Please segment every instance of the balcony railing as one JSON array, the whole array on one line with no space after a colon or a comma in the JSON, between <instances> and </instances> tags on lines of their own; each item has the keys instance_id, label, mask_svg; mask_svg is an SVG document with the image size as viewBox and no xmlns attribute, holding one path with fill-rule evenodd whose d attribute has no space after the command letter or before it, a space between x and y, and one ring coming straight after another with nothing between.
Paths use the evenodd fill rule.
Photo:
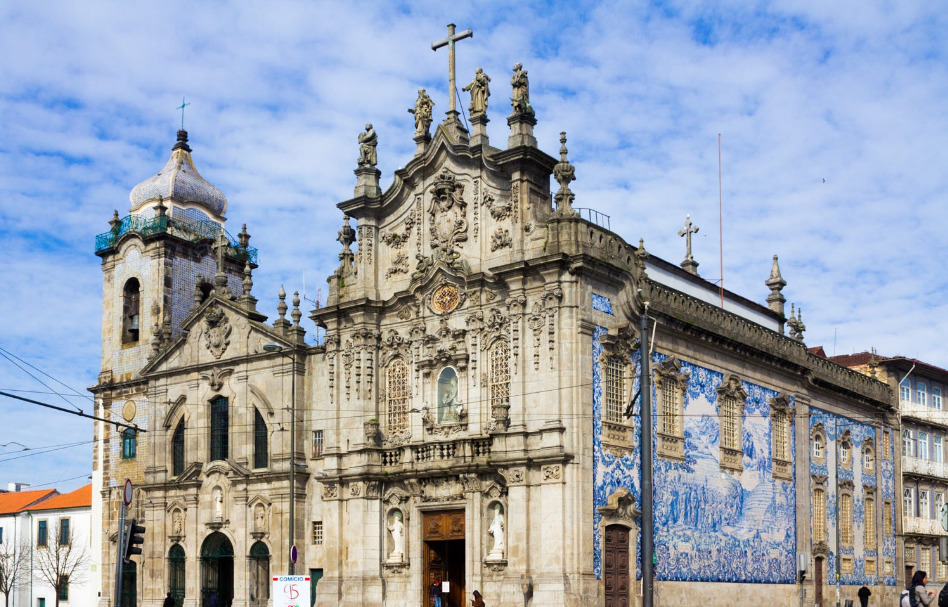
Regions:
<instances>
[{"instance_id":1,"label":"balcony railing","mask_svg":"<svg viewBox=\"0 0 948 607\"><path fill-rule=\"evenodd\" d=\"M447 442L440 442L406 446L381 451L380 460L383 467L388 468L414 464L414 465L434 463L447 464L458 464L489 457L491 453L492 438L484 439L465 439Z\"/></svg>"},{"instance_id":2,"label":"balcony railing","mask_svg":"<svg viewBox=\"0 0 948 607\"><path fill-rule=\"evenodd\" d=\"M937 462L916 457L902 456L902 472L905 474L915 474L933 477L948 479L948 465L944 462Z\"/></svg>"},{"instance_id":3,"label":"balcony railing","mask_svg":"<svg viewBox=\"0 0 948 607\"><path fill-rule=\"evenodd\" d=\"M941 536L948 536L948 532L943 529L940 523L937 519L930 519L907 516L903 518L903 534L910 534L932 535Z\"/></svg>"},{"instance_id":4,"label":"balcony railing","mask_svg":"<svg viewBox=\"0 0 948 607\"><path fill-rule=\"evenodd\" d=\"M197 220L182 216L171 217L167 215L148 218L135 215L130 215L123 218L109 231L96 236L95 250L97 254L114 246L123 235L130 233L136 233L144 237L160 233L167 233L192 242L216 239L222 227L214 222ZM229 245L224 253L233 258L247 261L257 266L257 250L253 247L243 247L225 231Z\"/></svg>"},{"instance_id":5,"label":"balcony railing","mask_svg":"<svg viewBox=\"0 0 948 607\"><path fill-rule=\"evenodd\" d=\"M926 422L943 426L948 426L948 411L943 410L930 407L914 402L905 400L900 400L900 409L902 417L909 417Z\"/></svg>"},{"instance_id":6,"label":"balcony railing","mask_svg":"<svg viewBox=\"0 0 948 607\"><path fill-rule=\"evenodd\" d=\"M610 216L590 208L584 208L574 207L573 210L577 212L581 218L586 220L608 230L611 230Z\"/></svg>"}]
</instances>

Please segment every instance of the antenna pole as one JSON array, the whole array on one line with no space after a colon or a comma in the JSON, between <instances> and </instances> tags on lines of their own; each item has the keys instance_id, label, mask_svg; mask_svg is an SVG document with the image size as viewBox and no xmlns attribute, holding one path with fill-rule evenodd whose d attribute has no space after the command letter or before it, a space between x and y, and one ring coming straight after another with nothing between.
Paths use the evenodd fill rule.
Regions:
<instances>
[{"instance_id":1,"label":"antenna pole","mask_svg":"<svg viewBox=\"0 0 948 607\"><path fill-rule=\"evenodd\" d=\"M723 203L722 182L721 159L721 134L718 133L719 172L719 244L720 266L720 296L722 310L724 307L724 281L723 258Z\"/></svg>"}]
</instances>

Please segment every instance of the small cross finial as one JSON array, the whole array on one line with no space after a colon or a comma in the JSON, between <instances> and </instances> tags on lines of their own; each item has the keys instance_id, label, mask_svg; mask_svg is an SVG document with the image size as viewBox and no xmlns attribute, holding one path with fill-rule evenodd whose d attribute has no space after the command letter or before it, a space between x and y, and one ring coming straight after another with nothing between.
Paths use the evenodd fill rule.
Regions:
<instances>
[{"instance_id":1,"label":"small cross finial","mask_svg":"<svg viewBox=\"0 0 948 607\"><path fill-rule=\"evenodd\" d=\"M685 224L683 229L679 230L678 235L686 238L686 256L680 267L691 273L697 274L697 267L698 263L694 261L692 251L692 234L698 233L699 227L693 224L690 218L690 214L687 214Z\"/></svg>"},{"instance_id":2,"label":"small cross finial","mask_svg":"<svg viewBox=\"0 0 948 607\"><path fill-rule=\"evenodd\" d=\"M184 130L184 109L191 104L185 102L185 97L182 97L182 104L176 108L181 110L181 130Z\"/></svg>"},{"instance_id":3,"label":"small cross finial","mask_svg":"<svg viewBox=\"0 0 948 607\"><path fill-rule=\"evenodd\" d=\"M448 37L439 41L431 43L432 50L435 51L444 46L448 46L449 52L449 114L456 113L456 96L455 57L455 42L472 37L473 33L471 29L455 34L456 24L448 24Z\"/></svg>"}]
</instances>

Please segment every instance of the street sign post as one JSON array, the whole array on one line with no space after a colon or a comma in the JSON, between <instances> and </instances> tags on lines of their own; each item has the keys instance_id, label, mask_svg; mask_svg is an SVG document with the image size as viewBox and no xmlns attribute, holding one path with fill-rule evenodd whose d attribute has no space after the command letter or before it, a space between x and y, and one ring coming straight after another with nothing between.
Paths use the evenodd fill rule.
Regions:
<instances>
[{"instance_id":1,"label":"street sign post","mask_svg":"<svg viewBox=\"0 0 948 607\"><path fill-rule=\"evenodd\" d=\"M272 576L272 582L271 595L273 603L273 607L310 607L311 603L311 597L310 592L311 580L310 576L294 575L287 575L285 576Z\"/></svg>"},{"instance_id":2,"label":"street sign post","mask_svg":"<svg viewBox=\"0 0 948 607\"><path fill-rule=\"evenodd\" d=\"M132 500L133 490L132 484L130 479L126 479L125 482L123 494L123 500L126 507L129 506Z\"/></svg>"}]
</instances>

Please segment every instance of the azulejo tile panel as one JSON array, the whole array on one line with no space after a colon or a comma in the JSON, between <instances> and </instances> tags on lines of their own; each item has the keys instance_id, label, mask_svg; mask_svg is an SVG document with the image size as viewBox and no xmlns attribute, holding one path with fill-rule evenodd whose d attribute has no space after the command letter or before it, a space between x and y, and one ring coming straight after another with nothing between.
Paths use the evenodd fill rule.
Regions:
<instances>
[{"instance_id":1,"label":"azulejo tile panel","mask_svg":"<svg viewBox=\"0 0 948 607\"><path fill-rule=\"evenodd\" d=\"M719 461L719 429L716 388L723 384L724 374L682 360L682 366L690 372L684 406L685 461L677 462L655 456L653 463L655 523L656 575L658 580L770 583L793 583L795 579L795 482L772 479L770 400L778 392L743 381L742 387L749 395L745 405L742 434L743 470L740 474L722 471ZM597 326L593 334L594 499L594 571L599 578L603 574L598 509L619 486L633 493L640 508L639 453L637 446L628 457L617 458L604 450L601 442L602 376L599 361L605 329ZM641 427L637 407L632 422L637 437ZM653 365L663 361L667 355L653 353ZM637 575L641 577L641 561L637 562ZM652 403L654 416L656 399L653 391ZM633 363L638 366L638 354L633 355Z\"/></svg>"},{"instance_id":2,"label":"azulejo tile panel","mask_svg":"<svg viewBox=\"0 0 948 607\"><path fill-rule=\"evenodd\" d=\"M612 315L613 313L611 302L609 299L603 296L593 293L591 296L591 305L592 309L596 310Z\"/></svg>"}]
</instances>

